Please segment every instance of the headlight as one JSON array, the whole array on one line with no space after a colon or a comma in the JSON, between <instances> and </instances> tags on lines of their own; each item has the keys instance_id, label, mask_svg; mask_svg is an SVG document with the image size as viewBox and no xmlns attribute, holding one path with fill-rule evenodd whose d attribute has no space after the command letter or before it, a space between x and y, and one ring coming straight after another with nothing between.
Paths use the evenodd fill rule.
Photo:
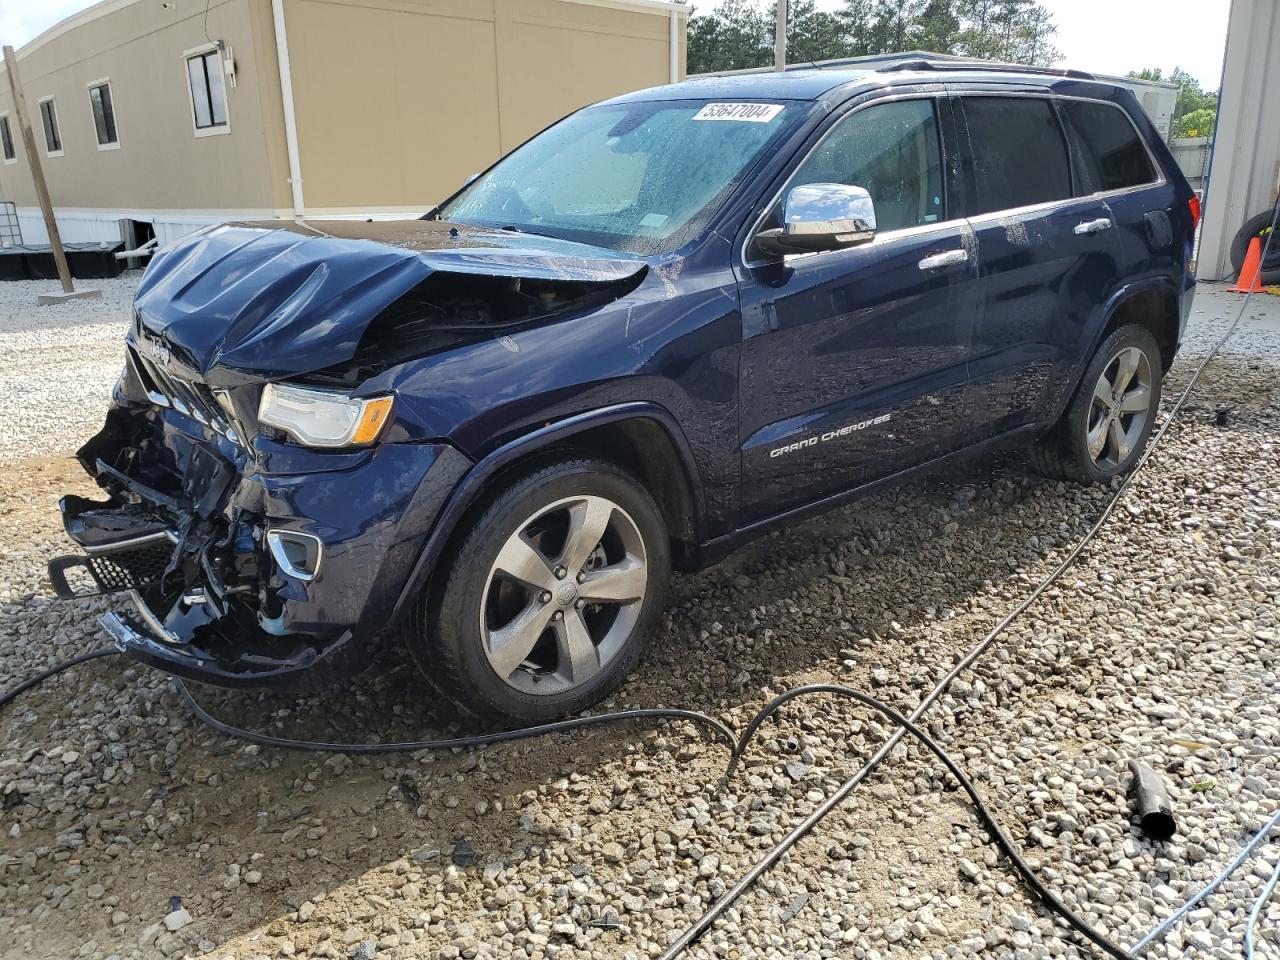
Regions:
<instances>
[{"instance_id":1,"label":"headlight","mask_svg":"<svg viewBox=\"0 0 1280 960\"><path fill-rule=\"evenodd\" d=\"M391 396L362 399L352 398L340 393L278 384L268 384L262 392L258 414L259 422L280 429L304 446L332 448L368 445L376 439L390 416L393 400Z\"/></svg>"}]
</instances>

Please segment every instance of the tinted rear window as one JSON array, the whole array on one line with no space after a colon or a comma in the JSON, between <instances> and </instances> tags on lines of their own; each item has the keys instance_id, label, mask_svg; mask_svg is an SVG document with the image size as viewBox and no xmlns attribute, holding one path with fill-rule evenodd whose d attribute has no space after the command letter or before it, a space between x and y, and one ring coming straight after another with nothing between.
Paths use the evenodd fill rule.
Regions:
<instances>
[{"instance_id":1,"label":"tinted rear window","mask_svg":"<svg viewBox=\"0 0 1280 960\"><path fill-rule=\"evenodd\" d=\"M1061 128L1048 100L1030 97L965 97L962 102L969 133L971 152L965 164L973 170L970 181L973 191L969 214L974 215L1068 198L1072 195L1068 157Z\"/></svg>"},{"instance_id":2,"label":"tinted rear window","mask_svg":"<svg viewBox=\"0 0 1280 960\"><path fill-rule=\"evenodd\" d=\"M1072 132L1079 144L1085 181L1078 192L1083 193L1120 189L1150 183L1156 179L1149 157L1132 122L1120 108L1103 103L1062 100L1063 113Z\"/></svg>"}]
</instances>

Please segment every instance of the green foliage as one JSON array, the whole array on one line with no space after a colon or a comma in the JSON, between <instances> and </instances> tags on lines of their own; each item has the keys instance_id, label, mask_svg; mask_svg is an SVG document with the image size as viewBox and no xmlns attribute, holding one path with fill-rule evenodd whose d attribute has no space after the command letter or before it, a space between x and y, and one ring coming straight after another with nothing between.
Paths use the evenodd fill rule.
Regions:
<instances>
[{"instance_id":1,"label":"green foliage","mask_svg":"<svg viewBox=\"0 0 1280 960\"><path fill-rule=\"evenodd\" d=\"M841 48L844 42L842 22L835 14L815 10L815 0L792 0L788 19L787 42L788 58L790 62L803 63L829 58L827 51Z\"/></svg>"},{"instance_id":2,"label":"green foliage","mask_svg":"<svg viewBox=\"0 0 1280 960\"><path fill-rule=\"evenodd\" d=\"M1188 112L1175 121L1173 136L1178 137L1212 137L1216 121L1216 110L1209 108L1202 108Z\"/></svg>"},{"instance_id":3,"label":"green foliage","mask_svg":"<svg viewBox=\"0 0 1280 960\"><path fill-rule=\"evenodd\" d=\"M1061 56L1050 42L1056 30L1051 14L1036 0L845 0L834 13L817 10L814 0L790 0L788 24L788 63L799 63L906 51L915 49L1047 66ZM688 71L692 74L772 65L773 59L774 0L724 0L704 8L694 6L688 28Z\"/></svg>"},{"instance_id":4,"label":"green foliage","mask_svg":"<svg viewBox=\"0 0 1280 960\"><path fill-rule=\"evenodd\" d=\"M688 73L766 66L773 63L773 20L765 15L762 7L752 0L724 0L710 15L700 16L695 13L689 20L687 44ZM701 66L708 63L717 65L707 67Z\"/></svg>"}]
</instances>

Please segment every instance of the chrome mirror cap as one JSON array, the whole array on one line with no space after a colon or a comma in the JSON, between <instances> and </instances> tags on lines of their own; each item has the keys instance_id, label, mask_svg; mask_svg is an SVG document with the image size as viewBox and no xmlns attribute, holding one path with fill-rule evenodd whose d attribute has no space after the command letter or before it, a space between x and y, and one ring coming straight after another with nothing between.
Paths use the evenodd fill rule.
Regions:
<instances>
[{"instance_id":1,"label":"chrome mirror cap","mask_svg":"<svg viewBox=\"0 0 1280 960\"><path fill-rule=\"evenodd\" d=\"M765 252L776 254L803 251L811 252L835 249L869 241L875 236L876 218L873 202L867 190L861 187L835 183L812 183L794 187L787 194L783 207L783 227L760 232L756 240Z\"/></svg>"}]
</instances>

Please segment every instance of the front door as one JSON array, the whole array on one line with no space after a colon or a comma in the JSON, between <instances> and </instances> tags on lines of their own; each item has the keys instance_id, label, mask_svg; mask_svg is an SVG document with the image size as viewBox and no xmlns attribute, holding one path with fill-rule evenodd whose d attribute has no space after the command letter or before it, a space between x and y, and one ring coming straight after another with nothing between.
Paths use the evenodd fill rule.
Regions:
<instances>
[{"instance_id":1,"label":"front door","mask_svg":"<svg viewBox=\"0 0 1280 960\"><path fill-rule=\"evenodd\" d=\"M745 329L740 374L740 436L743 474L742 525L929 461L956 448L963 433L967 338L977 302L976 265L969 229L963 220L949 218L941 128L950 126L946 100L924 96L865 105L832 122L802 162L758 227L777 225L781 201L791 187L811 183L840 183L865 187L876 205L877 236L861 246L769 260L748 244L739 286Z\"/></svg>"}]
</instances>

